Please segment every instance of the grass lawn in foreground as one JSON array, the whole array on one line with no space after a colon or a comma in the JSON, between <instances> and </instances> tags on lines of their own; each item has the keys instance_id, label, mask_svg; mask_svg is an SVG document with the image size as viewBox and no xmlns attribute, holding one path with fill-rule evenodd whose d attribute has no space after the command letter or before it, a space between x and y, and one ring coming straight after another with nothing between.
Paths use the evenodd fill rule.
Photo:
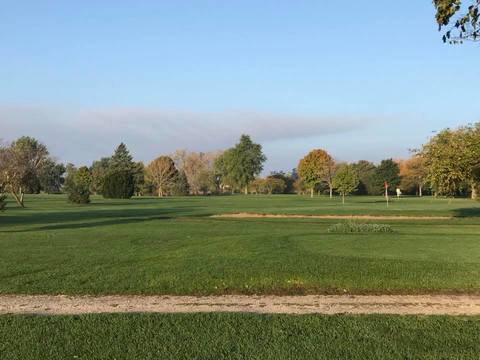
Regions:
<instances>
[{"instance_id":1,"label":"grass lawn in foreground","mask_svg":"<svg viewBox=\"0 0 480 360\"><path fill-rule=\"evenodd\" d=\"M26 209L16 208L11 202L5 213L0 214L0 293L71 294L218 294L233 293L254 294L353 293L414 293L445 292L480 293L480 203L465 199L405 198L393 201L387 209L381 197L350 197L344 207L339 198L287 196L243 196L156 198L136 198L129 200L106 200L94 196L92 204L81 206L66 203L65 196L26 196ZM230 219L210 218L214 214L245 211L267 213L302 214L342 214L454 216L452 220L406 221L374 221L390 224L396 232L390 234L335 234L326 232L329 226L343 220L305 219Z\"/></svg>"},{"instance_id":2,"label":"grass lawn in foreground","mask_svg":"<svg viewBox=\"0 0 480 360\"><path fill-rule=\"evenodd\" d=\"M0 316L0 356L2 360L19 359L26 360L33 359L213 359L362 359L478 359L480 352L480 318L391 316L302 316L211 313L211 314L115 314L72 316Z\"/></svg>"}]
</instances>

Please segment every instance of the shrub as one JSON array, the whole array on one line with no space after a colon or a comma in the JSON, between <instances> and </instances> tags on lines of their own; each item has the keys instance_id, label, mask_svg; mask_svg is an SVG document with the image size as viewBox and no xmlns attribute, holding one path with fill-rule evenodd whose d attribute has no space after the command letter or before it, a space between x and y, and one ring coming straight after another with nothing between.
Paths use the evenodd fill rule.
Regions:
<instances>
[{"instance_id":1,"label":"shrub","mask_svg":"<svg viewBox=\"0 0 480 360\"><path fill-rule=\"evenodd\" d=\"M130 170L121 170L114 170L109 172L105 177L103 185L103 190L102 194L105 198L128 199L132 197L134 193L135 187L133 174Z\"/></svg>"},{"instance_id":2,"label":"shrub","mask_svg":"<svg viewBox=\"0 0 480 360\"><path fill-rule=\"evenodd\" d=\"M327 231L330 233L393 233L394 231L389 224L385 224L363 223L358 223L354 221L347 221L349 222L335 224L329 227Z\"/></svg>"},{"instance_id":3,"label":"shrub","mask_svg":"<svg viewBox=\"0 0 480 360\"><path fill-rule=\"evenodd\" d=\"M85 204L90 202L90 192L91 176L90 172L87 167L82 167L78 169L71 167L68 170L68 174L65 181L65 190L68 196L68 200L71 202L81 204Z\"/></svg>"}]
</instances>

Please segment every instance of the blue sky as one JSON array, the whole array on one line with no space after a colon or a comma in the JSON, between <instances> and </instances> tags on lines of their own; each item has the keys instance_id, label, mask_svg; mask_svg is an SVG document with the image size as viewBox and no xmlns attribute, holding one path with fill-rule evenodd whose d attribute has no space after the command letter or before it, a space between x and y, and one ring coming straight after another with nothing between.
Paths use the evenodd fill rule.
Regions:
<instances>
[{"instance_id":1,"label":"blue sky","mask_svg":"<svg viewBox=\"0 0 480 360\"><path fill-rule=\"evenodd\" d=\"M405 3L394 1L313 1L180 1L3 1L0 16L0 137L7 141L24 134L43 140L60 160L84 164L111 153L117 143L124 141L138 160L148 161L160 154L183 148L194 150L212 150L232 145L243 131L263 145L269 159L265 170L287 170L295 166L300 157L313 148L325 148L339 160L355 161L362 158L377 161L383 158L408 156L408 149L419 146L434 130L480 120L478 95L479 71L477 61L480 51L479 44L470 43L459 46L444 45L434 22L434 10L430 0Z\"/></svg>"}]
</instances>

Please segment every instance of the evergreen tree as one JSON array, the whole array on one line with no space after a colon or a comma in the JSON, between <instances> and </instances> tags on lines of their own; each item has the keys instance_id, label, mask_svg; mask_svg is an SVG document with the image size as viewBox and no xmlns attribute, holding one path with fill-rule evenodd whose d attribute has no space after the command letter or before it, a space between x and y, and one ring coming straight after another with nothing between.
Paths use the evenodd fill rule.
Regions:
<instances>
[{"instance_id":1,"label":"evergreen tree","mask_svg":"<svg viewBox=\"0 0 480 360\"><path fill-rule=\"evenodd\" d=\"M102 193L105 198L122 199L128 199L132 197L134 193L134 179L133 175L131 171L127 169L119 169L112 169L105 177L103 185L103 191Z\"/></svg>"},{"instance_id":2,"label":"evergreen tree","mask_svg":"<svg viewBox=\"0 0 480 360\"><path fill-rule=\"evenodd\" d=\"M190 188L189 190L189 185L186 174L182 169L181 171L179 171L176 178L174 182L171 186L171 190L170 191L172 195L177 196L185 196L189 194Z\"/></svg>"},{"instance_id":3,"label":"evergreen tree","mask_svg":"<svg viewBox=\"0 0 480 360\"><path fill-rule=\"evenodd\" d=\"M139 191L143 180L143 163L141 166L133 161L133 158L130 154L125 144L121 143L116 149L112 157L107 160L103 159L103 163L98 164L97 169L96 178L94 183L97 188L101 188L102 195L107 198L130 198L134 193L136 189ZM102 173L103 168L108 162L108 167L106 172Z\"/></svg>"},{"instance_id":4,"label":"evergreen tree","mask_svg":"<svg viewBox=\"0 0 480 360\"><path fill-rule=\"evenodd\" d=\"M110 159L109 164L109 170L128 170L133 171L135 164L133 161L133 157L130 154L125 144L121 143L116 149L113 155Z\"/></svg>"}]
</instances>

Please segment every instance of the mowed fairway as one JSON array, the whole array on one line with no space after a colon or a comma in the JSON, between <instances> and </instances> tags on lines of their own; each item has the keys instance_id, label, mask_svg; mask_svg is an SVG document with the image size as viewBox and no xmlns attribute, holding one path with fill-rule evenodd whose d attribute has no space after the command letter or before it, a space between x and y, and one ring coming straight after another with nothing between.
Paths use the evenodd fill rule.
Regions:
<instances>
[{"instance_id":1,"label":"mowed fairway","mask_svg":"<svg viewBox=\"0 0 480 360\"><path fill-rule=\"evenodd\" d=\"M242 196L163 198L140 198L112 201L95 197L91 205L83 206L68 204L64 196L28 196L26 209L15 208L12 204L0 217L0 295L14 294L121 295L128 294L185 295L258 294L262 295L343 294L480 294L480 204L467 200L458 200L406 198L392 202L387 210L382 198L352 197L344 207L337 199L290 196ZM249 314L236 313L145 314L89 314L64 316L0 315L0 359L7 359L250 359L478 359L480 320L478 316L310 315ZM395 233L334 234L327 231L330 225L346 220L326 219L215 218L211 215L239 212L273 214L419 216L447 216L448 220L368 220L390 224ZM20 308L27 306L28 298L16 296ZM34 314L49 312L45 304Z\"/></svg>"},{"instance_id":2,"label":"mowed fairway","mask_svg":"<svg viewBox=\"0 0 480 360\"><path fill-rule=\"evenodd\" d=\"M140 198L113 201L95 197L90 205L82 206L68 204L64 196L26 196L27 209L20 209L11 204L6 212L0 215L0 294L166 294L189 295L242 294L363 294L480 293L480 203L464 199L405 198L393 201L387 209L381 197L350 197L344 207L338 198L287 196L245 196L158 198ZM396 232L390 234L334 234L326 232L329 226L345 220L325 219L241 219L211 218L212 214L247 212L278 214L339 214L433 216L453 216L451 220L370 220L390 224Z\"/></svg>"},{"instance_id":3,"label":"mowed fairway","mask_svg":"<svg viewBox=\"0 0 480 360\"><path fill-rule=\"evenodd\" d=\"M34 316L0 316L0 353L2 360L73 359L259 359L359 359L478 359L480 344L478 340L480 329L480 318L442 317L353 316L313 316L230 314L122 314L44 317Z\"/></svg>"}]
</instances>

